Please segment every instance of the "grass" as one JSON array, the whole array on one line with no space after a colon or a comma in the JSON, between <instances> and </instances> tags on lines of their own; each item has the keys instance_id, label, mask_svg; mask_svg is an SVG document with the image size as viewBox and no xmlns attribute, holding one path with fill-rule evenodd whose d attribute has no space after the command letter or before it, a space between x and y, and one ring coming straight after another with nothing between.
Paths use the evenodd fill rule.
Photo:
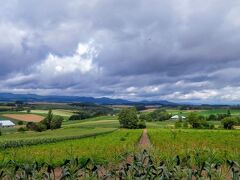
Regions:
<instances>
[{"instance_id":1,"label":"grass","mask_svg":"<svg viewBox=\"0 0 240 180\"><path fill-rule=\"evenodd\" d=\"M117 131L110 134L103 135L87 138L76 140L71 140L54 143L49 144L45 144L33 146L17 148L7 149L0 152L0 159L3 162L9 161L11 159L17 162L22 163L38 161L39 162L48 162L56 165L60 165L64 159L78 157L83 160L90 158L95 162L102 163L112 162L113 164L118 163L122 160L122 155L136 151L136 146L135 146L138 141L142 131L140 130L130 130L132 131L122 129ZM31 154L31 156L28 155Z\"/></svg>"},{"instance_id":2,"label":"grass","mask_svg":"<svg viewBox=\"0 0 240 180\"><path fill-rule=\"evenodd\" d=\"M175 129L163 129L158 128L154 129L149 129L148 131L151 141L153 145L153 154L155 154L156 159L171 159L177 155L184 156L189 155L194 158L196 154L200 154L200 158L212 159L210 160L216 162L224 161L230 159L240 162L240 131L216 130L203 130L183 129L179 130ZM193 162L197 159L192 159Z\"/></svg>"}]
</instances>

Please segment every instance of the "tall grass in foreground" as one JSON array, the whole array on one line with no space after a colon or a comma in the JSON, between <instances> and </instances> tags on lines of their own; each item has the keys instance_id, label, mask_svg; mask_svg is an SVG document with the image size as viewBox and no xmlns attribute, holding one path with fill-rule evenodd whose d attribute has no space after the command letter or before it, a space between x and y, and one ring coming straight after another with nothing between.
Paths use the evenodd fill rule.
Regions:
<instances>
[{"instance_id":1,"label":"tall grass in foreground","mask_svg":"<svg viewBox=\"0 0 240 180\"><path fill-rule=\"evenodd\" d=\"M131 161L124 161L118 166L110 166L98 165L93 162L89 159L81 163L78 159L65 160L60 167L56 168L51 164L40 164L36 162L32 164L18 164L13 161L7 163L5 167L0 172L0 178L11 179L190 179L188 180L197 179L215 179L220 180L229 179L238 180L240 177L240 166L235 162L229 160L222 164L212 163L207 161L191 166L188 157L181 158L178 156L172 158L172 163L168 165L167 161L161 161L156 164L154 164L151 156L145 150L141 153L133 155Z\"/></svg>"}]
</instances>

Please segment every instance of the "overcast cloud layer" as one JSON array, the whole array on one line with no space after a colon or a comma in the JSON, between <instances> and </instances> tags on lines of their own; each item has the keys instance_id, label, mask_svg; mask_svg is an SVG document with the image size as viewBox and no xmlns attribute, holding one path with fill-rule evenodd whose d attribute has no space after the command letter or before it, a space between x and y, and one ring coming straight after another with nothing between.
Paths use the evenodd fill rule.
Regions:
<instances>
[{"instance_id":1,"label":"overcast cloud layer","mask_svg":"<svg viewBox=\"0 0 240 180\"><path fill-rule=\"evenodd\" d=\"M240 102L240 0L210 0L206 1L198 0L93 0L86 1L80 0L0 0L0 63L1 67L0 76L0 91L5 92L87 96L121 98L136 100L144 99L153 100L165 99L175 101L210 102L214 103L223 102Z\"/></svg>"}]
</instances>

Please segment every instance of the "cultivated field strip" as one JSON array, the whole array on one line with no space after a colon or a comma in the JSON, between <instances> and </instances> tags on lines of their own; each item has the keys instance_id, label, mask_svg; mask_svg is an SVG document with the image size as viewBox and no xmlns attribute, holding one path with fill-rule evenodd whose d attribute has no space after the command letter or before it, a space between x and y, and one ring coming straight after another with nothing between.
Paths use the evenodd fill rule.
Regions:
<instances>
[{"instance_id":1,"label":"cultivated field strip","mask_svg":"<svg viewBox=\"0 0 240 180\"><path fill-rule=\"evenodd\" d=\"M128 153L133 153L138 151L137 145L142 132L142 130L130 130L132 131L124 130L117 130L117 131L103 135L89 137L87 138L72 140L58 142L54 143L37 145L33 146L27 146L16 148L10 148L3 150L1 150L0 155L1 162L6 162L10 160L13 160L20 163L29 162L36 162L34 161L43 162L50 162L56 165L62 163L64 159L69 158L78 157L83 160L90 158L95 162L108 163L116 163L122 161L123 157L126 157ZM31 154L31 156L28 155Z\"/></svg>"},{"instance_id":2,"label":"cultivated field strip","mask_svg":"<svg viewBox=\"0 0 240 180\"><path fill-rule=\"evenodd\" d=\"M96 132L92 131L91 131L88 133L78 135L74 135L53 137L49 136L50 137L31 138L25 139L9 140L5 140L0 143L0 149L13 148L25 146L30 146L34 145L43 144L54 143L62 141L78 139L89 137L96 136L104 134L111 133L117 130L118 129L114 129L110 128L111 129L104 128L106 129L96 129Z\"/></svg>"}]
</instances>

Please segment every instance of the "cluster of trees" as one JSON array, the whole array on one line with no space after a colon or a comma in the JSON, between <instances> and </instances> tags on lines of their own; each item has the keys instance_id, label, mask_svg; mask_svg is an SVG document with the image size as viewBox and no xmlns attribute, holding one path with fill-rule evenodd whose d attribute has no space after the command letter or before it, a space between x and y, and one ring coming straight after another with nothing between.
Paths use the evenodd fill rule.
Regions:
<instances>
[{"instance_id":1,"label":"cluster of trees","mask_svg":"<svg viewBox=\"0 0 240 180\"><path fill-rule=\"evenodd\" d=\"M80 112L75 112L77 113L69 117L69 120L81 120L89 118L93 116L93 114L89 112L83 111L78 111Z\"/></svg>"},{"instance_id":2,"label":"cluster of trees","mask_svg":"<svg viewBox=\"0 0 240 180\"><path fill-rule=\"evenodd\" d=\"M210 129L214 128L214 125L207 122L209 121L213 121L217 119L219 122L220 120L222 124L224 129L234 129L232 128L236 125L240 125L240 117L236 116L231 116L230 110L225 114L211 115L207 117L202 116L197 113L190 113L187 119L187 121L192 127L193 128L210 128ZM215 117L216 117L216 119L212 118Z\"/></svg>"},{"instance_id":3,"label":"cluster of trees","mask_svg":"<svg viewBox=\"0 0 240 180\"><path fill-rule=\"evenodd\" d=\"M199 128L197 129L206 128L206 129L209 128L211 129L215 127L214 126L213 124L210 124L207 122L205 117L197 113L190 113L187 119L188 123L193 127L191 128Z\"/></svg>"},{"instance_id":4,"label":"cluster of trees","mask_svg":"<svg viewBox=\"0 0 240 180\"><path fill-rule=\"evenodd\" d=\"M235 117L237 116L233 117L235 116L231 116L229 117L225 117L221 122L223 126L224 129L233 129L234 126L239 125L240 125L240 117Z\"/></svg>"},{"instance_id":5,"label":"cluster of trees","mask_svg":"<svg viewBox=\"0 0 240 180\"><path fill-rule=\"evenodd\" d=\"M81 110L77 112L71 116L70 115L69 120L81 120L94 117L108 115L107 111L98 110L92 111L84 110L86 111Z\"/></svg>"},{"instance_id":6,"label":"cluster of trees","mask_svg":"<svg viewBox=\"0 0 240 180\"><path fill-rule=\"evenodd\" d=\"M56 129L61 128L62 123L63 119L63 117L59 116L54 116L51 110L49 110L47 117L42 120L42 121L38 123L32 122L27 123L26 128L27 126L27 129L40 132L43 131L50 129Z\"/></svg>"},{"instance_id":7,"label":"cluster of trees","mask_svg":"<svg viewBox=\"0 0 240 180\"><path fill-rule=\"evenodd\" d=\"M209 115L206 120L209 121L220 121L227 117L230 117L231 115L231 113L229 109L226 114L216 114L218 115L213 114Z\"/></svg>"},{"instance_id":8,"label":"cluster of trees","mask_svg":"<svg viewBox=\"0 0 240 180\"><path fill-rule=\"evenodd\" d=\"M145 121L139 118L138 117L136 108L125 108L121 110L118 117L119 118L120 126L120 127L125 128L132 129L136 129L140 128L138 129L145 128L146 126Z\"/></svg>"},{"instance_id":9,"label":"cluster of trees","mask_svg":"<svg viewBox=\"0 0 240 180\"><path fill-rule=\"evenodd\" d=\"M169 113L164 109L158 109L150 113L146 114L142 113L141 115L140 113L139 119L141 120L150 122L151 121L162 121L169 120L171 118L171 114Z\"/></svg>"}]
</instances>

